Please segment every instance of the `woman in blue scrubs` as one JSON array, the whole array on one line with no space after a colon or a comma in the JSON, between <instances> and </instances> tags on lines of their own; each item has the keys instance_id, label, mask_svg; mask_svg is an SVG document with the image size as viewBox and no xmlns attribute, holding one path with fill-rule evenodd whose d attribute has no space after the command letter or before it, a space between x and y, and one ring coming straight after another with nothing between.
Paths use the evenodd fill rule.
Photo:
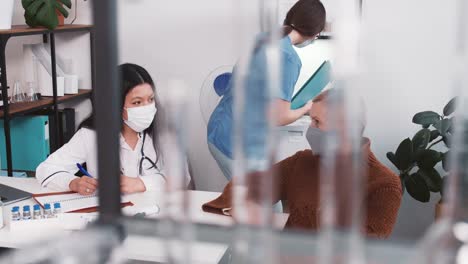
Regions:
<instances>
[{"instance_id":1,"label":"woman in blue scrubs","mask_svg":"<svg viewBox=\"0 0 468 264\"><path fill-rule=\"evenodd\" d=\"M281 62L280 91L275 96L273 104L276 116L277 125L282 126L292 123L308 112L311 106L311 101L298 110L291 110L291 102L294 90L302 65L301 61L293 46L304 47L312 43L325 26L326 12L322 3L318 0L299 0L288 12L282 29L283 37L280 42ZM269 102L267 87L267 65L264 44L266 36L260 36L248 67L248 73L245 81L246 105L243 124L245 137L243 141L245 154L248 159L259 157L265 157L265 135L264 130L267 126L265 114L258 110L264 109ZM232 179L233 141L233 82L235 78L233 75L222 99L217 106L211 116L208 125L208 143L210 151L228 180ZM265 169L258 163L266 163L264 159L257 162L258 168L251 168L255 170Z\"/></svg>"}]
</instances>

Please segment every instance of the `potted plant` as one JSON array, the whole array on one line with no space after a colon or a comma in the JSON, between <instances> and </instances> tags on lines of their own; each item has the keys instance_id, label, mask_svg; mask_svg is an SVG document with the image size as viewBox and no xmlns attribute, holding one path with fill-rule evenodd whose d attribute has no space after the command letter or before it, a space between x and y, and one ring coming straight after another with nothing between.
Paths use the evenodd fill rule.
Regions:
<instances>
[{"instance_id":1,"label":"potted plant","mask_svg":"<svg viewBox=\"0 0 468 264\"><path fill-rule=\"evenodd\" d=\"M68 17L68 11L63 7L65 6L70 9L72 8L71 0L22 0L22 5L25 10L25 14L24 14L26 22L29 26L34 27L43 26L47 28L52 30L56 28L59 24L59 14L63 15L63 17Z\"/></svg>"},{"instance_id":2,"label":"potted plant","mask_svg":"<svg viewBox=\"0 0 468 264\"><path fill-rule=\"evenodd\" d=\"M14 0L1 0L0 3L0 30L7 30L11 29L12 20L14 8Z\"/></svg>"},{"instance_id":3,"label":"potted plant","mask_svg":"<svg viewBox=\"0 0 468 264\"><path fill-rule=\"evenodd\" d=\"M412 138L408 138L402 141L395 152L388 152L387 157L399 171L403 191L407 191L415 200L425 203L429 201L431 193L439 193L443 195L443 184L447 174L449 173L448 162L452 138L455 104L456 99L454 98L444 107L442 115L433 111L426 111L418 113L414 116L412 121L422 127ZM436 208L436 218L441 208L442 198ZM436 166L441 163L441 169L437 170ZM434 149L437 145L438 150Z\"/></svg>"}]
</instances>

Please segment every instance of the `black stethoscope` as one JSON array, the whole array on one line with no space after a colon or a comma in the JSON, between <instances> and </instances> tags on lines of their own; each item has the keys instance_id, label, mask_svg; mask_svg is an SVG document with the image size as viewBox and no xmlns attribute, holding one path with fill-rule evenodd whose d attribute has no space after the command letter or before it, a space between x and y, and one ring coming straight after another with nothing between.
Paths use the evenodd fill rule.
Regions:
<instances>
[{"instance_id":1,"label":"black stethoscope","mask_svg":"<svg viewBox=\"0 0 468 264\"><path fill-rule=\"evenodd\" d=\"M147 168L148 170L154 168L158 170L159 172L159 169L155 161L154 163L149 157L145 156L144 151L144 146L146 137L146 133L143 133L143 140L140 152L141 152L141 157L139 165L139 174L142 175L143 175L143 163L145 160L149 162L151 166L148 168ZM164 175L163 177L165 178Z\"/></svg>"}]
</instances>

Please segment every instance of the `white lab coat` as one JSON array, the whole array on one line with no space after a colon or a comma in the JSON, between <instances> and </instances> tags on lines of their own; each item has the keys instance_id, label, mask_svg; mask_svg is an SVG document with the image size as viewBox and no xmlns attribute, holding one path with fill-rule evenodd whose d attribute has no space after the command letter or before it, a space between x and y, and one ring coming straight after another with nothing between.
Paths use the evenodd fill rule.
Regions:
<instances>
[{"instance_id":1,"label":"white lab coat","mask_svg":"<svg viewBox=\"0 0 468 264\"><path fill-rule=\"evenodd\" d=\"M95 131L87 128L80 128L70 141L58 150L49 156L44 162L40 164L36 170L36 177L42 187L46 187L58 191L65 191L69 190L69 185L71 181L77 178L74 174L78 171L77 163L81 164L86 162L88 172L94 177L99 178L97 171L98 167L97 158L97 139ZM142 155L141 150L143 142L143 134L141 134L134 150L131 149L120 134L120 152L121 174L130 177L140 177L145 185L147 191L162 190L166 182L162 166L161 157L157 163L157 168L150 168L151 166L146 160L143 164L142 175L139 174L139 168ZM146 135L143 149L145 156L156 162L156 154L151 136Z\"/></svg>"}]
</instances>

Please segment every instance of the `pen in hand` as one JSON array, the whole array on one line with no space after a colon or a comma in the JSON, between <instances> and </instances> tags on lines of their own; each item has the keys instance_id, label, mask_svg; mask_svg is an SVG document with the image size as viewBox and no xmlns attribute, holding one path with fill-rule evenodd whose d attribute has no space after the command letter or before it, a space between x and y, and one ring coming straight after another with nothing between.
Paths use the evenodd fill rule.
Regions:
<instances>
[{"instance_id":1,"label":"pen in hand","mask_svg":"<svg viewBox=\"0 0 468 264\"><path fill-rule=\"evenodd\" d=\"M84 175L88 177L93 178L89 173L81 164L77 163L76 166L78 167L79 171L83 173Z\"/></svg>"},{"instance_id":2,"label":"pen in hand","mask_svg":"<svg viewBox=\"0 0 468 264\"><path fill-rule=\"evenodd\" d=\"M75 179L70 182L69 186L70 190L71 190L78 193L82 195L90 195L94 193L97 189L98 182L95 178L91 176L91 174L78 163L76 165L79 170L83 175L85 177L77 178Z\"/></svg>"}]
</instances>

